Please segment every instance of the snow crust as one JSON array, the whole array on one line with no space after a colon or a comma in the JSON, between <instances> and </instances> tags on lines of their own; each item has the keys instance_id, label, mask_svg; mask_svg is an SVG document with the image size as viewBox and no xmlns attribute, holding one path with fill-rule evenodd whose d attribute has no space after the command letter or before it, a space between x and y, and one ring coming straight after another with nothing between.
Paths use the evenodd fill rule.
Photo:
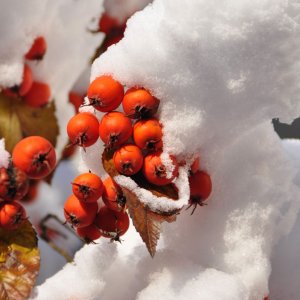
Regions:
<instances>
[{"instance_id":1,"label":"snow crust","mask_svg":"<svg viewBox=\"0 0 300 300\"><path fill-rule=\"evenodd\" d=\"M137 85L145 87L161 100L159 116L164 128L164 151L180 158L188 158L196 153L200 154L202 168L212 176L213 190L207 206L197 209L193 216L183 211L177 218L177 223L165 224L157 255L152 260L133 227L124 237L124 245L109 245L107 241L100 239L99 244L87 246L77 253L74 264L66 265L64 269L35 290L33 299L151 299L195 299L199 300L230 299L261 299L269 293L271 299L298 299L300 291L297 278L288 285L292 291L284 287L290 273L284 263L287 253L299 261L299 255L283 246L283 242L295 236L295 226L299 225L300 192L297 183L299 156L293 160L272 128L271 119L276 117L289 122L300 115L300 6L298 1L270 0L233 0L215 1L193 0L183 2L179 0L156 0L142 11L137 13L129 20L124 39L104 53L92 66L91 80L102 74L111 74L128 87ZM90 148L83 159L86 168L92 168L100 173L101 149L101 145ZM293 274L298 275L296 262ZM288 266L293 267L293 261L289 260ZM274 254L279 260L274 262Z\"/></svg>"}]
</instances>

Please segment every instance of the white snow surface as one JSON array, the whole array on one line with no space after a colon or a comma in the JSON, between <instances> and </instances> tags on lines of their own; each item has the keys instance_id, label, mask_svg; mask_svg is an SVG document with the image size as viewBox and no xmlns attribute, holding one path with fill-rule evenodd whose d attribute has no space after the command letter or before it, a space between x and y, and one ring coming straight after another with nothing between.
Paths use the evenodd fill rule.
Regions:
<instances>
[{"instance_id":1,"label":"white snow surface","mask_svg":"<svg viewBox=\"0 0 300 300\"><path fill-rule=\"evenodd\" d=\"M56 102L58 122L61 129L56 148L59 155L67 141L66 126L68 121L74 113L72 105L68 103L68 93L82 72L86 69L95 50L100 44L103 38L103 33L92 34L87 30L95 28L95 20L102 14L102 0L88 0L90 2L69 0L64 1L42 0L30 0L26 1L10 0L2 0L0 14L0 34L1 38L0 53L0 86L5 87L20 83L22 79L24 60L24 55L30 48L34 39L38 36L44 36L47 43L47 51L42 61L38 62L32 61L25 61L32 69L34 80L47 83L51 89L51 96Z\"/></svg>"},{"instance_id":2,"label":"white snow surface","mask_svg":"<svg viewBox=\"0 0 300 300\"><path fill-rule=\"evenodd\" d=\"M5 167L3 168L7 168L9 163L10 154L5 149L5 141L4 139L0 139L0 168Z\"/></svg>"},{"instance_id":3,"label":"white snow surface","mask_svg":"<svg viewBox=\"0 0 300 300\"><path fill-rule=\"evenodd\" d=\"M64 269L35 289L32 299L181 299L209 300L220 299L261 299L270 292L270 299L298 299L300 292L298 281L299 275L299 252L293 251L282 243L290 242L289 246L299 248L298 242L294 242L296 225L299 233L300 181L298 175L300 158L290 145L284 146L272 128L271 120L274 116L288 122L300 116L300 3L296 0L231 0L215 1L193 0L156 0L142 11L137 13L129 20L124 39L104 53L92 66L91 80L102 74L110 74L128 87L139 85L148 89L161 100L159 116L164 128L164 151L181 159L199 152L201 160L201 167L212 176L213 190L207 206L197 209L193 216L184 211L177 217L177 222L163 225L162 241L154 258L150 257L144 245L132 226L125 236L123 245L112 245L100 238L99 244L87 246L77 253L74 264L67 264ZM83 160L87 168L97 169L101 174L100 166L102 147L100 141ZM288 255L288 265L284 264Z\"/></svg>"}]
</instances>

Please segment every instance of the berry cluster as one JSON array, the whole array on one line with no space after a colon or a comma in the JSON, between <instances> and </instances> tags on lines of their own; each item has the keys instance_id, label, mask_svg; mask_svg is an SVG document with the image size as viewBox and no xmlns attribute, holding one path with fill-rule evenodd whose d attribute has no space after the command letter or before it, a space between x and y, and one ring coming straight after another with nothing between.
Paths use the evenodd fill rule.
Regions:
<instances>
[{"instance_id":1,"label":"berry cluster","mask_svg":"<svg viewBox=\"0 0 300 300\"><path fill-rule=\"evenodd\" d=\"M83 173L75 178L72 183L72 188L73 194L67 200L64 206L64 212L66 220L76 231L79 236L89 243L103 236L112 239L110 240L120 241L119 237L125 234L129 226L129 219L128 215L125 211L125 199L119 186L109 177L103 182L97 175L90 173ZM101 196L105 205L98 210L98 203L97 201Z\"/></svg>"},{"instance_id":2,"label":"berry cluster","mask_svg":"<svg viewBox=\"0 0 300 300\"><path fill-rule=\"evenodd\" d=\"M89 101L88 105L105 114L99 122L95 114L88 112L80 112L70 119L67 128L68 135L72 144L85 148L95 144L99 137L104 143L106 152L113 153L113 161L116 171L126 176L133 176L138 174L151 184L158 186L163 186L171 183L178 175L179 164L174 156L163 153L163 128L158 119L154 117L158 109L160 101L144 88L134 87L127 90L124 95L124 87L110 76L104 75L93 80L88 88L87 95ZM121 221L129 218L125 212L126 206L126 200L120 187L110 177L102 183L99 177L90 173L86 173L77 177L73 183L73 194L67 201L65 207L65 214L67 221L76 229L78 234L89 241L102 235L116 239L125 232L124 228L128 228L128 221ZM191 196L189 206L194 206L193 213L197 205L203 206L203 202L210 195L212 187L210 176L199 168L200 161L198 157L191 166L189 179ZM100 208L98 214L96 202L102 196L105 206ZM114 111L122 104L124 112ZM107 226L110 224L109 230L103 226Z\"/></svg>"},{"instance_id":3,"label":"berry cluster","mask_svg":"<svg viewBox=\"0 0 300 300\"><path fill-rule=\"evenodd\" d=\"M49 141L39 136L33 136L22 139L14 148L12 155L12 160L7 168L0 168L0 227L10 230L16 229L26 218L26 212L22 205L17 202L23 199L30 193L31 193L29 181L31 179L37 180L46 177L54 169L56 162L56 156L54 148Z\"/></svg>"},{"instance_id":4,"label":"berry cluster","mask_svg":"<svg viewBox=\"0 0 300 300\"><path fill-rule=\"evenodd\" d=\"M50 98L51 93L49 85L43 82L34 81L32 71L28 64L24 63L23 77L21 84L6 88L3 89L3 93L7 96L17 98L21 98L23 102L27 105L31 107L40 107L45 106L48 102ZM44 38L40 36L35 39L31 47L28 52L24 55L24 59L29 61L33 60L38 61L42 60L46 52L47 47L46 42Z\"/></svg>"}]
</instances>

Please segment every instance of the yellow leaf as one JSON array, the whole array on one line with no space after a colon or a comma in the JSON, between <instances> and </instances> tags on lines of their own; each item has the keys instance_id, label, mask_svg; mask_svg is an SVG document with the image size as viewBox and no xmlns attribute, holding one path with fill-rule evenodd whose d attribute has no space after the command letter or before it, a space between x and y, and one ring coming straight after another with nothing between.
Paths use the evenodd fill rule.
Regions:
<instances>
[{"instance_id":1,"label":"yellow leaf","mask_svg":"<svg viewBox=\"0 0 300 300\"><path fill-rule=\"evenodd\" d=\"M17 300L28 299L37 277L40 265L40 255L37 246L37 241L36 234L30 222L26 220L15 230L6 230L0 227L0 300Z\"/></svg>"}]
</instances>

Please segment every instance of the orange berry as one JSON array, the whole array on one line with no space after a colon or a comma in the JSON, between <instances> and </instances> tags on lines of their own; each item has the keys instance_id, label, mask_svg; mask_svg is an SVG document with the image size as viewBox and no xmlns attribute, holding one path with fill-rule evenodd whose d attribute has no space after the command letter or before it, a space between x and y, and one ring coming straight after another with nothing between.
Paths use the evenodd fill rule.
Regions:
<instances>
[{"instance_id":1,"label":"orange berry","mask_svg":"<svg viewBox=\"0 0 300 300\"><path fill-rule=\"evenodd\" d=\"M91 105L96 109L102 112L108 112L113 110L117 108L121 104L124 94L123 86L119 82L115 80L110 76L106 75L101 76L96 78L90 85L87 92L87 95L90 101L90 105Z\"/></svg>"},{"instance_id":2,"label":"orange berry","mask_svg":"<svg viewBox=\"0 0 300 300\"><path fill-rule=\"evenodd\" d=\"M125 145L115 151L113 158L113 161L116 168L119 173L126 175L131 176L139 172L142 167L143 163L143 156L141 151L137 146L133 145Z\"/></svg>"},{"instance_id":3,"label":"orange berry","mask_svg":"<svg viewBox=\"0 0 300 300\"><path fill-rule=\"evenodd\" d=\"M26 214L25 210L22 205L15 201L11 201L13 202L1 202L0 205L0 227L3 227L4 229L11 230L17 229L17 228L26 218Z\"/></svg>"},{"instance_id":4,"label":"orange berry","mask_svg":"<svg viewBox=\"0 0 300 300\"><path fill-rule=\"evenodd\" d=\"M162 128L160 124L157 119L152 118L152 119L145 120L141 120L136 122L133 128L133 135L134 141L137 146L143 150L147 150L154 151L161 150L162 146L163 146L162 139L163 134L162 132Z\"/></svg>"},{"instance_id":5,"label":"orange berry","mask_svg":"<svg viewBox=\"0 0 300 300\"><path fill-rule=\"evenodd\" d=\"M42 60L46 52L47 48L47 46L45 38L42 36L38 36L34 41L31 47L27 53L25 54L25 58L29 60Z\"/></svg>"},{"instance_id":6,"label":"orange berry","mask_svg":"<svg viewBox=\"0 0 300 300\"><path fill-rule=\"evenodd\" d=\"M54 148L50 142L46 139L42 137L38 136L30 136L19 141L16 145L13 150L12 156L13 164L18 168L22 170L29 178L38 179L43 178L50 174L54 168L56 164L56 154Z\"/></svg>"},{"instance_id":7,"label":"orange berry","mask_svg":"<svg viewBox=\"0 0 300 300\"><path fill-rule=\"evenodd\" d=\"M25 104L32 107L41 107L47 105L49 101L51 95L51 91L49 85L45 83L35 81L37 82L33 82L31 89L28 92L23 99Z\"/></svg>"}]
</instances>

